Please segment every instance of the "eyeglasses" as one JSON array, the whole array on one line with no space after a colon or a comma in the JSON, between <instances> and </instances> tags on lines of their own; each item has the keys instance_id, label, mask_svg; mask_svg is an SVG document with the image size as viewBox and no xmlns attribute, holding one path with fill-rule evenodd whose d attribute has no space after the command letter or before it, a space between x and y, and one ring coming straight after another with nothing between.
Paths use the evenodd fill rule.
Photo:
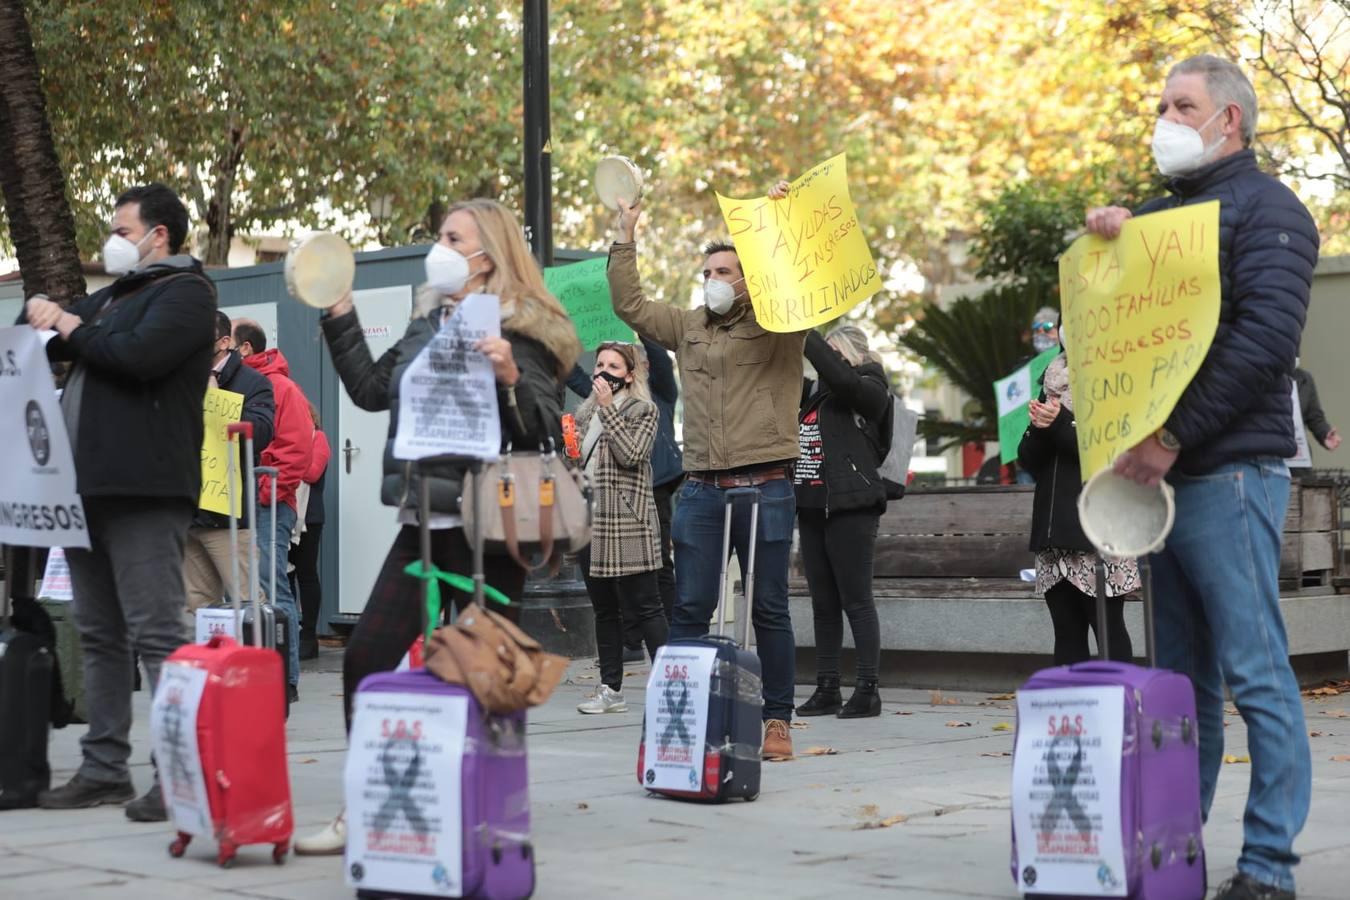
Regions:
<instances>
[{"instance_id":1,"label":"eyeglasses","mask_svg":"<svg viewBox=\"0 0 1350 900\"><path fill-rule=\"evenodd\" d=\"M1054 323L1044 322L1032 324L1032 330L1036 332L1049 333L1055 330L1056 327Z\"/></svg>"}]
</instances>

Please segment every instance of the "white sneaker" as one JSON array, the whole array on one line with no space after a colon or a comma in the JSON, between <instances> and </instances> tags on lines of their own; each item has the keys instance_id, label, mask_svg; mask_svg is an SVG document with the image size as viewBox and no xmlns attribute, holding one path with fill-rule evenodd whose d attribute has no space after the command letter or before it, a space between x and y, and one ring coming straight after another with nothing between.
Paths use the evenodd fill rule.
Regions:
<instances>
[{"instance_id":1,"label":"white sneaker","mask_svg":"<svg viewBox=\"0 0 1350 900\"><path fill-rule=\"evenodd\" d=\"M579 712L585 714L624 713L629 710L621 692L614 691L602 683L597 689L593 697L576 706Z\"/></svg>"},{"instance_id":2,"label":"white sneaker","mask_svg":"<svg viewBox=\"0 0 1350 900\"><path fill-rule=\"evenodd\" d=\"M294 852L298 855L342 855L345 850L346 838L345 809L333 820L320 831L294 841Z\"/></svg>"}]
</instances>

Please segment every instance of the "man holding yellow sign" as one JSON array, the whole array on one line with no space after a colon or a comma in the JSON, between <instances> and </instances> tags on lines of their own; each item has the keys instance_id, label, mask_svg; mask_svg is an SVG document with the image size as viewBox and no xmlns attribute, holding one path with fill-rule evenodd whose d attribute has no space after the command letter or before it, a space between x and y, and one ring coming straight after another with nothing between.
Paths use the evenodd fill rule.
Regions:
<instances>
[{"instance_id":1,"label":"man holding yellow sign","mask_svg":"<svg viewBox=\"0 0 1350 900\"><path fill-rule=\"evenodd\" d=\"M1310 803L1311 765L1306 726L1278 603L1281 532L1290 492L1286 459L1295 452L1290 378L1301 337L1319 245L1318 231L1308 211L1287 187L1259 170L1252 149L1258 103L1252 86L1237 65L1203 55L1181 62L1170 71L1158 108L1152 149L1171 196L1144 204L1137 219L1120 206L1090 210L1087 231L1104 240L1071 250L1062 273L1077 397L1096 400L1096 409L1078 417L1084 476L1110 461L1120 475L1154 486L1166 478L1175 491L1175 525L1165 548L1151 556L1157 596L1158 665L1189 675L1195 687L1199 722L1202 802L1206 814L1212 802L1223 753L1223 688L1226 683L1247 727L1252 774L1237 874L1218 889L1217 900L1294 900L1294 839L1304 825ZM1110 296L1090 297L1095 283L1114 280L1117 260L1132 282ZM1124 396L1138 397L1127 428Z\"/></svg>"}]
</instances>

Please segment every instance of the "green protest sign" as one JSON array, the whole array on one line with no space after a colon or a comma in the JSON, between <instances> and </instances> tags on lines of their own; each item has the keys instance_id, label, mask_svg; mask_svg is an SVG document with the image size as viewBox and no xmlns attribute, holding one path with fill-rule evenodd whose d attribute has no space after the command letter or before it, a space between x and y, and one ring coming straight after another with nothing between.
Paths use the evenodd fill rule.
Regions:
<instances>
[{"instance_id":1,"label":"green protest sign","mask_svg":"<svg viewBox=\"0 0 1350 900\"><path fill-rule=\"evenodd\" d=\"M1036 395L1036 387L1049 363L1060 353L1060 348L1056 346L1039 354L1028 363L1006 377L994 383L999 415L998 424L1001 462L1005 464L1015 460L1021 439L1030 423L1028 404Z\"/></svg>"},{"instance_id":2,"label":"green protest sign","mask_svg":"<svg viewBox=\"0 0 1350 900\"><path fill-rule=\"evenodd\" d=\"M613 313L606 273L607 258L599 257L580 262L561 266L546 268L544 272L545 284L560 302L572 320L584 349L592 350L605 341L634 342L634 332Z\"/></svg>"}]
</instances>

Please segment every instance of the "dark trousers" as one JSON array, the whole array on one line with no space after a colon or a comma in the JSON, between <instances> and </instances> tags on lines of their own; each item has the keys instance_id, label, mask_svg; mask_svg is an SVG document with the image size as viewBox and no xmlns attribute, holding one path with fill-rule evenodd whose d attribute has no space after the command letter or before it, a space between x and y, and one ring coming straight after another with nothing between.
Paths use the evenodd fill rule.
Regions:
<instances>
[{"instance_id":1,"label":"dark trousers","mask_svg":"<svg viewBox=\"0 0 1350 900\"><path fill-rule=\"evenodd\" d=\"M388 554L363 612L348 641L344 656L344 712L349 730L354 697L361 680L371 674L394 670L422 629L422 581L405 573L405 567L420 558L418 526L405 525L400 530ZM514 621L519 621L519 601L522 595L526 574L509 556L487 555L484 559L485 582L498 589L512 601L508 608L492 603L493 610ZM432 562L442 570L468 575L472 573L472 554L462 528L432 530ZM471 595L441 584L442 602L462 610L472 602Z\"/></svg>"},{"instance_id":2,"label":"dark trousers","mask_svg":"<svg viewBox=\"0 0 1350 900\"><path fill-rule=\"evenodd\" d=\"M1067 580L1061 580L1046 592L1045 599L1051 615L1054 631L1054 661L1056 665L1066 665L1091 660L1087 638L1089 628L1097 640L1096 600L1083 592ZM1106 601L1110 659L1129 663L1133 658L1131 639L1125 625L1123 612L1124 602L1123 597L1108 597Z\"/></svg>"},{"instance_id":3,"label":"dark trousers","mask_svg":"<svg viewBox=\"0 0 1350 900\"><path fill-rule=\"evenodd\" d=\"M848 617L857 653L856 676L859 680L877 678L880 650L879 621L872 590L873 558L880 516L872 511L836 513L828 517L820 509L799 509L798 516L800 547L811 596L816 640L817 676L839 677L844 615Z\"/></svg>"},{"instance_id":4,"label":"dark trousers","mask_svg":"<svg viewBox=\"0 0 1350 900\"><path fill-rule=\"evenodd\" d=\"M290 562L296 567L291 574L293 594L298 597L302 623L300 635L304 641L316 638L322 598L318 567L323 523L307 524L298 544L292 545L289 554Z\"/></svg>"},{"instance_id":5,"label":"dark trousers","mask_svg":"<svg viewBox=\"0 0 1350 900\"><path fill-rule=\"evenodd\" d=\"M654 487L653 492L659 519L662 568L655 573L661 602L667 622L671 622L676 595L676 587L671 529L673 498L683 479L679 478L665 484ZM641 623L631 617L626 606L624 611L624 647L630 649L641 649L644 640Z\"/></svg>"},{"instance_id":6,"label":"dark trousers","mask_svg":"<svg viewBox=\"0 0 1350 900\"><path fill-rule=\"evenodd\" d=\"M588 546L577 556L594 611L595 630L602 682L615 691L621 690L623 674L623 641L624 621L630 619L636 623L649 654L654 658L657 650L667 641L669 628L660 600L656 570L615 577L594 577L589 574L590 550Z\"/></svg>"}]
</instances>

